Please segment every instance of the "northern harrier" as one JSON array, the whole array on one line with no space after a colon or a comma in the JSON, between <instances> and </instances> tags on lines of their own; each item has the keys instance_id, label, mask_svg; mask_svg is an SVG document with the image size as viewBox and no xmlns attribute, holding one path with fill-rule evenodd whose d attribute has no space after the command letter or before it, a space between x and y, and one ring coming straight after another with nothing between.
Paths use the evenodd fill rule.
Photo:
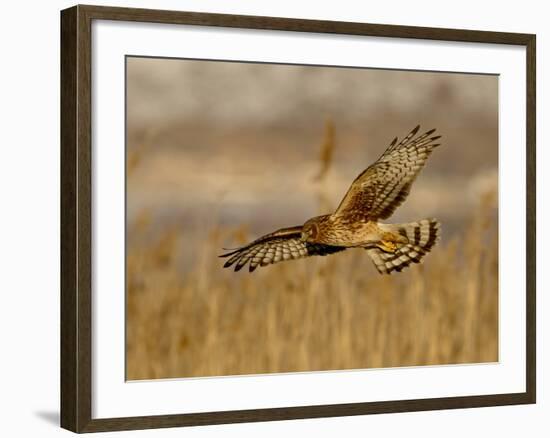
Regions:
<instances>
[{"instance_id":1,"label":"northern harrier","mask_svg":"<svg viewBox=\"0 0 550 438\"><path fill-rule=\"evenodd\" d=\"M427 219L405 224L384 224L379 220L389 218L395 210L406 198L414 181L431 153L439 144L434 143L440 136L429 137L434 133L435 129L415 137L421 126L417 126L400 143L396 137L379 159L356 178L334 213L310 218L304 225L281 229L266 235L244 246L219 256L229 258L223 267L235 266L236 272L248 263L250 273L260 266L316 255L324 256L351 248L365 248L381 275L399 271L413 263L419 263L438 241L440 224L436 219Z\"/></svg>"}]
</instances>

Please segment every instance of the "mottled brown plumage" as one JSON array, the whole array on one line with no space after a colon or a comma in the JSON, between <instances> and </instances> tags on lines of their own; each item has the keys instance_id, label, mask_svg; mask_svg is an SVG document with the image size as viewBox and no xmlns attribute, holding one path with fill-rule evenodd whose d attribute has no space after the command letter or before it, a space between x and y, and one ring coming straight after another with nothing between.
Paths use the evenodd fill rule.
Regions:
<instances>
[{"instance_id":1,"label":"mottled brown plumage","mask_svg":"<svg viewBox=\"0 0 550 438\"><path fill-rule=\"evenodd\" d=\"M223 267L235 266L236 272L248 263L251 273L259 266L316 255L329 255L349 248L358 247L366 249L379 273L398 272L412 263L419 263L438 241L440 224L434 218L406 224L382 224L379 220L388 218L406 198L414 181L433 149L440 144L434 143L440 136L431 137L435 129L415 137L420 127L416 126L400 143L396 137L379 159L360 174L352 184L334 213L311 218L301 226L284 228L259 238L249 244L221 255L228 258Z\"/></svg>"}]
</instances>

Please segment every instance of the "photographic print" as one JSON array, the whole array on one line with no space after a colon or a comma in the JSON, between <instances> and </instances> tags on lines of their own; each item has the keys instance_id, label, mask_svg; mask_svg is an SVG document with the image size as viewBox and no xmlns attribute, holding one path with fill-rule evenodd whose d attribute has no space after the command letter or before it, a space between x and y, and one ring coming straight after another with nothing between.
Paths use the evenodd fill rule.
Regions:
<instances>
[{"instance_id":1,"label":"photographic print","mask_svg":"<svg viewBox=\"0 0 550 438\"><path fill-rule=\"evenodd\" d=\"M298 65L128 56L126 60L126 378L133 380L324 371L498 362L498 339L498 75L374 69L339 66Z\"/></svg>"},{"instance_id":2,"label":"photographic print","mask_svg":"<svg viewBox=\"0 0 550 438\"><path fill-rule=\"evenodd\" d=\"M77 433L529 404L536 403L536 38L534 34L382 24L77 5L61 12L61 322L61 426Z\"/></svg>"}]
</instances>

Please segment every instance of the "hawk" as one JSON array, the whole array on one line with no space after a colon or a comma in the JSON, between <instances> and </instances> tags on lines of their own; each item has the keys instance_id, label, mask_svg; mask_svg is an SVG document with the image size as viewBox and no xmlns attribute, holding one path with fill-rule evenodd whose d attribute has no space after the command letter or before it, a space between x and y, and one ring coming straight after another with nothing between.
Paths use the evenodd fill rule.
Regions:
<instances>
[{"instance_id":1,"label":"hawk","mask_svg":"<svg viewBox=\"0 0 550 438\"><path fill-rule=\"evenodd\" d=\"M434 219L424 219L416 222L401 224L387 224L379 221L389 218L407 197L414 181L432 152L440 144L434 142L442 136L432 136L435 128L417 136L419 125L399 142L397 136L376 162L364 170L353 182L334 213L313 217L300 226L284 228L263 236L246 245L221 255L228 258L223 267L234 267L237 272L248 263L250 273L260 266L317 255L324 256L343 251L350 248L364 248L380 274L398 272L413 263L419 263L438 241L440 233L440 223Z\"/></svg>"}]
</instances>

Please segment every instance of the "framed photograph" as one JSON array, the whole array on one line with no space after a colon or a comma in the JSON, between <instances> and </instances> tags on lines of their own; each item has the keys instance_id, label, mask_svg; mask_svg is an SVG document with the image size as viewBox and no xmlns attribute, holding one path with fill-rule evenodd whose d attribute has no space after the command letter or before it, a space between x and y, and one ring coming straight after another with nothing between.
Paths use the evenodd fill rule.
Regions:
<instances>
[{"instance_id":1,"label":"framed photograph","mask_svg":"<svg viewBox=\"0 0 550 438\"><path fill-rule=\"evenodd\" d=\"M76 6L61 12L61 424L76 433L535 403L535 35L483 31L88 6Z\"/></svg>"}]
</instances>

